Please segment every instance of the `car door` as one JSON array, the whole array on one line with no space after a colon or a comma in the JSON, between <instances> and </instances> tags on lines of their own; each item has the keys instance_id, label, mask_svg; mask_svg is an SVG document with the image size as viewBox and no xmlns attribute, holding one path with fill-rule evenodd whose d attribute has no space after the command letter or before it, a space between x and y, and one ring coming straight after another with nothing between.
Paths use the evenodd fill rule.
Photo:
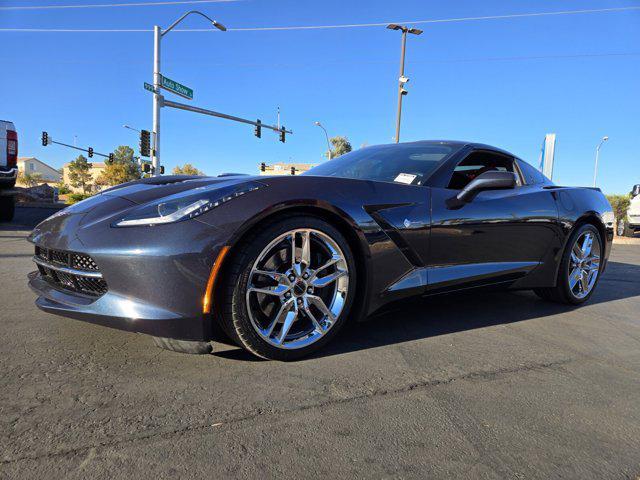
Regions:
<instances>
[{"instance_id":1,"label":"car door","mask_svg":"<svg viewBox=\"0 0 640 480\"><path fill-rule=\"evenodd\" d=\"M556 237L557 209L551 192L544 190L543 185L527 184L514 158L503 153L487 150L473 149L452 168L446 186L432 188L432 220L429 253L428 281L430 290L463 288L501 282L512 282L522 278L537 268ZM516 188L481 191L471 202L458 206L448 206L447 201L459 193L464 186L481 173L494 170L504 170L514 172L517 176Z\"/></svg>"}]
</instances>

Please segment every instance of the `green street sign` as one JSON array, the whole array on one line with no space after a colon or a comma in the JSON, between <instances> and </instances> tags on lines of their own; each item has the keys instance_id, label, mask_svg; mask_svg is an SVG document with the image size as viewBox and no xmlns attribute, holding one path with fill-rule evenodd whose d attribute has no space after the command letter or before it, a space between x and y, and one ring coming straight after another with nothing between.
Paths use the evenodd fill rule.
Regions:
<instances>
[{"instance_id":1,"label":"green street sign","mask_svg":"<svg viewBox=\"0 0 640 480\"><path fill-rule=\"evenodd\" d=\"M161 87L189 100L193 99L193 91L192 89L177 82L161 75Z\"/></svg>"},{"instance_id":2,"label":"green street sign","mask_svg":"<svg viewBox=\"0 0 640 480\"><path fill-rule=\"evenodd\" d=\"M155 93L155 89L154 89L153 85L150 84L146 82L144 82L144 87L145 89L154 93Z\"/></svg>"}]
</instances>

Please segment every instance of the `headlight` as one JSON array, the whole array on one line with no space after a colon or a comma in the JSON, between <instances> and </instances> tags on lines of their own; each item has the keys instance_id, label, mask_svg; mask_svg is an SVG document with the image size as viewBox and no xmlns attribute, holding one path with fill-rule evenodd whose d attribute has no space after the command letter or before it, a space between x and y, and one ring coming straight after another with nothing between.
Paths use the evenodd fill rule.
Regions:
<instances>
[{"instance_id":1,"label":"headlight","mask_svg":"<svg viewBox=\"0 0 640 480\"><path fill-rule=\"evenodd\" d=\"M265 185L255 182L250 182L237 185L222 187L218 184L203 187L169 196L134 209L127 217L113 224L116 227L139 226L148 226L171 223L196 217L233 199L260 188Z\"/></svg>"}]
</instances>

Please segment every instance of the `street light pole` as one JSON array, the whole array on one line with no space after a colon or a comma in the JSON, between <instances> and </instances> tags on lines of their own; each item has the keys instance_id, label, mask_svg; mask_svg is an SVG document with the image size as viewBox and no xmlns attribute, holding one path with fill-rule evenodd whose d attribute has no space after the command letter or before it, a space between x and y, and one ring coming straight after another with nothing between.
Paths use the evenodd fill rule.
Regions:
<instances>
[{"instance_id":1,"label":"street light pole","mask_svg":"<svg viewBox=\"0 0 640 480\"><path fill-rule=\"evenodd\" d=\"M317 122L316 120L315 125L319 126L324 132L326 139L328 147L328 159L331 160L332 158L332 151L330 142L327 131L323 125L318 121Z\"/></svg>"},{"instance_id":2,"label":"street light pole","mask_svg":"<svg viewBox=\"0 0 640 480\"><path fill-rule=\"evenodd\" d=\"M598 166L599 155L600 149L604 142L608 141L609 137L608 136L604 136L598 145L596 149L595 161L594 174L593 183L593 187L596 187L597 170Z\"/></svg>"},{"instance_id":3,"label":"street light pole","mask_svg":"<svg viewBox=\"0 0 640 480\"><path fill-rule=\"evenodd\" d=\"M153 123L152 121L153 135L152 156L153 176L160 176L160 110L163 106L164 99L160 92L162 76L160 70L161 38L168 33L185 18L191 14L196 14L201 16L208 20L216 28L222 31L226 31L226 27L201 12L193 10L186 13L179 18L166 29L163 32L160 26L154 26L154 48L153 71L153 84L154 88L153 99Z\"/></svg>"},{"instance_id":4,"label":"street light pole","mask_svg":"<svg viewBox=\"0 0 640 480\"><path fill-rule=\"evenodd\" d=\"M395 142L399 144L401 122L402 102L402 97L408 93L404 88L404 85L409 81L404 75L405 54L406 48L406 37L407 33L418 35L423 34L422 30L395 24L388 24L387 29L398 30L402 31L401 49L398 94L397 108L396 129Z\"/></svg>"}]
</instances>

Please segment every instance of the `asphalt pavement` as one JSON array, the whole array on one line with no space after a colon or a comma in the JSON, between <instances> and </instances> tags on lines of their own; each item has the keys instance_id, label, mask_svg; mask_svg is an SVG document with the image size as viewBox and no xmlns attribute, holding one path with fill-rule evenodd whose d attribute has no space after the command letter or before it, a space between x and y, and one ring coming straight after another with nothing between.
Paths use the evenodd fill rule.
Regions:
<instances>
[{"instance_id":1,"label":"asphalt pavement","mask_svg":"<svg viewBox=\"0 0 640 480\"><path fill-rule=\"evenodd\" d=\"M15 224L0 226L0 478L171 478L581 478L640 478L640 245L615 245L608 268L590 302L577 309L542 301L529 292L489 292L449 295L408 303L386 314L351 327L315 357L292 363L259 361L234 346L216 341L212 355L194 356L154 348L152 339L39 312L26 282L26 274L34 269L26 236L41 212L18 208Z\"/></svg>"}]
</instances>

